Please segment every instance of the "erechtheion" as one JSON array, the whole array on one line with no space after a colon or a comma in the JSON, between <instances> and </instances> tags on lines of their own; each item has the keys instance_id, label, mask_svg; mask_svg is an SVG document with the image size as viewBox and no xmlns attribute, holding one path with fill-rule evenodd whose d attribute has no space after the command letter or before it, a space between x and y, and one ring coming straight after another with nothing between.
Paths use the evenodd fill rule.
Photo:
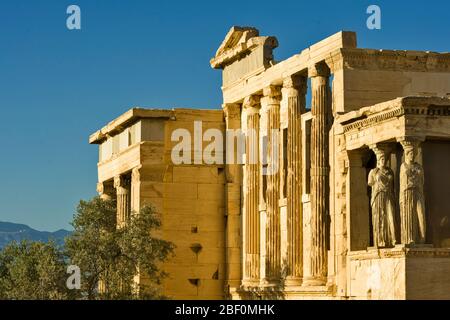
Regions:
<instances>
[{"instance_id":1,"label":"erechtheion","mask_svg":"<svg viewBox=\"0 0 450 320\"><path fill-rule=\"evenodd\" d=\"M339 32L282 61L275 61L273 51L278 45L276 37L260 36L257 29L249 27L232 27L209 64L223 72L223 105L215 110L133 108L90 136L90 143L99 145L98 190L103 198L117 197L117 224L122 224L145 203L151 203L162 216L161 236L177 245L174 257L162 266L169 274L163 285L165 294L176 299L389 299L450 298L450 53L363 49L357 47L356 34L352 32ZM228 147L216 150L214 155L224 161L210 161L201 156L213 139L202 134L208 131L223 134L223 144L227 144L226 131L241 129L246 141L243 156L230 161ZM181 141L174 132L190 134L188 162L173 163L173 150ZM137 281L145 281L145 275L141 275ZM277 170L266 174L272 166Z\"/></svg>"}]
</instances>

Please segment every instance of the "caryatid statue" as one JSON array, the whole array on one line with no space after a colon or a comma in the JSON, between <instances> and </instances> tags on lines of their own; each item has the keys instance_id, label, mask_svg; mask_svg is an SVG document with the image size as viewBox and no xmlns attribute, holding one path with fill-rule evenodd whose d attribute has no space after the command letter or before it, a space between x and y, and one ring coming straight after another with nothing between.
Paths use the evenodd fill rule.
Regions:
<instances>
[{"instance_id":1,"label":"caryatid statue","mask_svg":"<svg viewBox=\"0 0 450 320\"><path fill-rule=\"evenodd\" d=\"M368 184L372 189L371 203L372 213L373 235L373 242L375 247L392 247L396 244L394 214L395 216L394 187L394 174L391 168L386 166L386 158L388 154L386 148L374 147L371 149L375 152L377 160L377 166L370 171L368 178Z\"/></svg>"},{"instance_id":2,"label":"caryatid statue","mask_svg":"<svg viewBox=\"0 0 450 320\"><path fill-rule=\"evenodd\" d=\"M424 177L423 167L415 161L419 142L413 141L401 141L404 151L404 161L401 166L400 171L400 207L401 229L401 243L406 245L415 244L423 244L425 241L426 224L425 217L425 204L423 191Z\"/></svg>"}]
</instances>

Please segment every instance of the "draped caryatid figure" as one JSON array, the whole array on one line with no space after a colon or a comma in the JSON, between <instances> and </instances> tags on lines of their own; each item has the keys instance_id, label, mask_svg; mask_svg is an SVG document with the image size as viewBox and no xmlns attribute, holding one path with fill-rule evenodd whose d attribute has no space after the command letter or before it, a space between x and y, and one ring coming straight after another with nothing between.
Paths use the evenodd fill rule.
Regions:
<instances>
[{"instance_id":1,"label":"draped caryatid figure","mask_svg":"<svg viewBox=\"0 0 450 320\"><path fill-rule=\"evenodd\" d=\"M406 245L415 244L423 244L425 241L425 231L426 227L425 216L425 207L423 191L424 175L422 166L415 161L417 150L418 142L408 141L402 141L401 143L404 149L404 161L401 166L400 171L400 206L401 228L401 242Z\"/></svg>"},{"instance_id":2,"label":"draped caryatid figure","mask_svg":"<svg viewBox=\"0 0 450 320\"><path fill-rule=\"evenodd\" d=\"M373 237L373 243L375 247L390 247L394 246L396 242L395 231L395 222L394 218L395 214L394 185L394 174L391 168L386 166L386 158L388 154L387 150L375 146L373 149L377 158L377 166L370 171L368 178L368 184L372 189L371 205L372 211Z\"/></svg>"}]
</instances>

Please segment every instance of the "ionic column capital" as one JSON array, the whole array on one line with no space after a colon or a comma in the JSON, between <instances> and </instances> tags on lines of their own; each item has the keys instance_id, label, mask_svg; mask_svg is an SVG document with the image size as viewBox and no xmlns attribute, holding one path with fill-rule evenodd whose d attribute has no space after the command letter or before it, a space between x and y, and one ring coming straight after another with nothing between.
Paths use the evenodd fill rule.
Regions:
<instances>
[{"instance_id":1,"label":"ionic column capital","mask_svg":"<svg viewBox=\"0 0 450 320\"><path fill-rule=\"evenodd\" d=\"M267 105L279 105L281 100L281 87L279 86L269 85L263 89L263 96L262 101Z\"/></svg>"},{"instance_id":2,"label":"ionic column capital","mask_svg":"<svg viewBox=\"0 0 450 320\"><path fill-rule=\"evenodd\" d=\"M119 188L125 188L127 186L128 182L128 180L122 175L118 175L114 177L114 188L118 189Z\"/></svg>"},{"instance_id":3,"label":"ionic column capital","mask_svg":"<svg viewBox=\"0 0 450 320\"><path fill-rule=\"evenodd\" d=\"M240 104L232 103L226 103L222 105L222 106L226 120L227 124L228 123L233 120L237 120L240 121L241 113L241 106Z\"/></svg>"},{"instance_id":4,"label":"ionic column capital","mask_svg":"<svg viewBox=\"0 0 450 320\"><path fill-rule=\"evenodd\" d=\"M276 98L281 96L281 88L280 86L270 85L263 88L263 96L266 97L272 97Z\"/></svg>"},{"instance_id":5,"label":"ionic column capital","mask_svg":"<svg viewBox=\"0 0 450 320\"><path fill-rule=\"evenodd\" d=\"M283 91L288 97L292 96L305 95L307 90L307 78L306 76L298 75L291 75L289 76L284 78L283 81Z\"/></svg>"},{"instance_id":6,"label":"ionic column capital","mask_svg":"<svg viewBox=\"0 0 450 320\"><path fill-rule=\"evenodd\" d=\"M119 175L117 176L115 176L114 179L114 188L117 188L123 185L123 178Z\"/></svg>"},{"instance_id":7,"label":"ionic column capital","mask_svg":"<svg viewBox=\"0 0 450 320\"><path fill-rule=\"evenodd\" d=\"M114 192L114 188L112 184L108 184L104 181L102 182L98 182L96 188L96 190L102 198L107 198L111 197Z\"/></svg>"},{"instance_id":8,"label":"ionic column capital","mask_svg":"<svg viewBox=\"0 0 450 320\"><path fill-rule=\"evenodd\" d=\"M250 95L245 98L243 102L243 108L246 110L247 114L248 115L254 113L258 113L261 106L261 97L258 95Z\"/></svg>"},{"instance_id":9,"label":"ionic column capital","mask_svg":"<svg viewBox=\"0 0 450 320\"><path fill-rule=\"evenodd\" d=\"M330 75L330 70L326 63L325 62L322 62L309 66L308 71L308 77L312 78L319 77L329 77Z\"/></svg>"}]
</instances>

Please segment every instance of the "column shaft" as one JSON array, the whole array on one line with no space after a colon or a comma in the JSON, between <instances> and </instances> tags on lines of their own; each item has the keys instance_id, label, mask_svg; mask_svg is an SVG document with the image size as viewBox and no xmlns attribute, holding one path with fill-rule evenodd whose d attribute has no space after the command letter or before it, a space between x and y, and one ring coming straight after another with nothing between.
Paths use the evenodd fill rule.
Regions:
<instances>
[{"instance_id":1,"label":"column shaft","mask_svg":"<svg viewBox=\"0 0 450 320\"><path fill-rule=\"evenodd\" d=\"M298 76L293 76L284 80L283 86L288 102L288 126L287 149L287 161L288 165L287 172L287 236L288 243L287 262L287 285L300 285L303 274L303 234L302 189L302 142L301 119L301 114L305 112L307 83L306 77Z\"/></svg>"},{"instance_id":2,"label":"column shaft","mask_svg":"<svg viewBox=\"0 0 450 320\"><path fill-rule=\"evenodd\" d=\"M308 285L325 285L327 280L327 241L326 236L328 208L329 202L328 196L329 182L329 142L328 132L329 128L328 121L330 109L330 92L328 78L330 73L325 65L317 65L313 68L312 79L312 107L311 150L311 236L310 273L307 280Z\"/></svg>"},{"instance_id":3,"label":"column shaft","mask_svg":"<svg viewBox=\"0 0 450 320\"><path fill-rule=\"evenodd\" d=\"M280 89L272 86L264 89L264 97L267 101L268 123L267 122L268 136L268 163L267 182L267 214L266 237L266 279L269 284L275 284L280 280L281 272L281 248L280 239L281 241L279 198L280 200L280 179L279 164L280 160L279 153L279 139L280 117Z\"/></svg>"},{"instance_id":4,"label":"column shaft","mask_svg":"<svg viewBox=\"0 0 450 320\"><path fill-rule=\"evenodd\" d=\"M243 102L246 109L247 115L246 155L246 177L247 183L245 205L245 224L246 228L245 237L245 250L246 254L245 265L245 280L250 282L259 281L260 265L260 229L259 206L259 163L258 159L259 151L258 145L259 127L259 99L256 97L251 97Z\"/></svg>"}]
</instances>

